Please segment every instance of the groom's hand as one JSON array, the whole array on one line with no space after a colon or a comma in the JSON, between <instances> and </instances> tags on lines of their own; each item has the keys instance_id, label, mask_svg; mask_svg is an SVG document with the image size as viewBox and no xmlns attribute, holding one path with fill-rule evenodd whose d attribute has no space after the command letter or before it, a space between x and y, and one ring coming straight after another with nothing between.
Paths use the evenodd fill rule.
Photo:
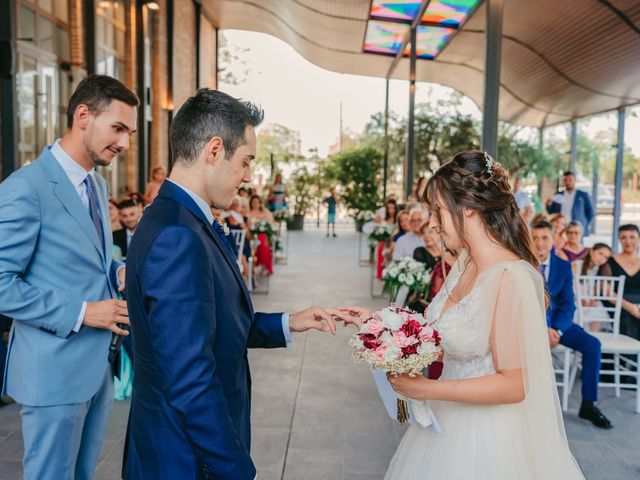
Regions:
<instances>
[{"instance_id":1,"label":"groom's hand","mask_svg":"<svg viewBox=\"0 0 640 480\"><path fill-rule=\"evenodd\" d=\"M325 332L330 331L334 336L336 333L336 326L334 317L343 321L348 317L342 312L335 309L323 308L316 306L312 306L304 310L290 315L289 318L289 327L292 332L303 332L312 329L319 330Z\"/></svg>"}]
</instances>

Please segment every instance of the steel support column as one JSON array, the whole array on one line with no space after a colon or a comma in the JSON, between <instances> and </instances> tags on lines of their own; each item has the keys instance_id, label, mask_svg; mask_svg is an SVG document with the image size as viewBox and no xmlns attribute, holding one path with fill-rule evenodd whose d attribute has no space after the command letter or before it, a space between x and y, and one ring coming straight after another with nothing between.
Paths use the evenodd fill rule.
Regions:
<instances>
[{"instance_id":1,"label":"steel support column","mask_svg":"<svg viewBox=\"0 0 640 480\"><path fill-rule=\"evenodd\" d=\"M389 146L388 130L389 122L389 96L390 80L387 78L385 82L385 102L384 125L384 148L383 171L383 201L385 201L387 197L388 168Z\"/></svg>"},{"instance_id":2,"label":"steel support column","mask_svg":"<svg viewBox=\"0 0 640 480\"><path fill-rule=\"evenodd\" d=\"M411 193L413 185L414 167L414 148L415 126L415 102L416 80L416 59L417 55L416 48L416 29L414 26L411 31L411 37L410 41L411 45L410 54L409 103L408 128L405 168L405 188L404 197L407 198Z\"/></svg>"},{"instance_id":3,"label":"steel support column","mask_svg":"<svg viewBox=\"0 0 640 480\"><path fill-rule=\"evenodd\" d=\"M570 142L571 140L570 160L568 169L576 174L577 152L577 120L573 119L571 122L571 137Z\"/></svg>"},{"instance_id":4,"label":"steel support column","mask_svg":"<svg viewBox=\"0 0 640 480\"><path fill-rule=\"evenodd\" d=\"M497 158L499 96L501 64L502 27L503 23L504 0L487 0L486 17L485 82L482 140L483 149L493 157Z\"/></svg>"},{"instance_id":5,"label":"steel support column","mask_svg":"<svg viewBox=\"0 0 640 480\"><path fill-rule=\"evenodd\" d=\"M617 232L620 225L621 209L622 182L623 172L624 138L625 136L625 117L626 112L625 108L620 108L618 111L617 148L615 178L615 185L613 219L612 246L614 254L618 252L618 239Z\"/></svg>"}]
</instances>

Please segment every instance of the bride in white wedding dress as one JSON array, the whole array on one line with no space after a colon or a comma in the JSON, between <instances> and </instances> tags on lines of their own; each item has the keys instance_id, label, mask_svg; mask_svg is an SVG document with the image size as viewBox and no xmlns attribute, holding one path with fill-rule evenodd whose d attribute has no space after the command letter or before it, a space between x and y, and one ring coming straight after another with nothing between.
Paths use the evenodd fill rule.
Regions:
<instances>
[{"instance_id":1,"label":"bride in white wedding dress","mask_svg":"<svg viewBox=\"0 0 640 480\"><path fill-rule=\"evenodd\" d=\"M427 184L424 197L432 214L432 223L439 232L447 248L460 254L443 287L428 308L428 319L435 322L442 340L444 370L439 380L407 376L389 377L391 384L399 394L415 399L429 401L443 433L410 426L390 464L385 480L471 480L571 480L584 478L570 451L564 429L552 365L546 325L544 287L536 259L530 248L528 232L510 189L506 172L484 152L468 151L459 154L437 171ZM365 310L353 309L353 315L366 316Z\"/></svg>"}]
</instances>

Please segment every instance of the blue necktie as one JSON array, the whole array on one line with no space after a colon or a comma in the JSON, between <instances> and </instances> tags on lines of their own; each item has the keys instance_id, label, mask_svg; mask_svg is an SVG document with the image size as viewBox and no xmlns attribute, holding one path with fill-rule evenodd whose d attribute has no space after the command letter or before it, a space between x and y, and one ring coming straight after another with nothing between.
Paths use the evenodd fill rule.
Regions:
<instances>
[{"instance_id":1,"label":"blue necktie","mask_svg":"<svg viewBox=\"0 0 640 480\"><path fill-rule=\"evenodd\" d=\"M101 246L104 252L105 243L104 234L98 206L98 200L92 176L88 174L83 183L85 184L88 198L89 200L89 213L99 238Z\"/></svg>"},{"instance_id":2,"label":"blue necktie","mask_svg":"<svg viewBox=\"0 0 640 480\"><path fill-rule=\"evenodd\" d=\"M540 271L543 277L544 283L546 287L547 282L546 275L546 269L547 265L545 264L541 264L540 267Z\"/></svg>"}]
</instances>

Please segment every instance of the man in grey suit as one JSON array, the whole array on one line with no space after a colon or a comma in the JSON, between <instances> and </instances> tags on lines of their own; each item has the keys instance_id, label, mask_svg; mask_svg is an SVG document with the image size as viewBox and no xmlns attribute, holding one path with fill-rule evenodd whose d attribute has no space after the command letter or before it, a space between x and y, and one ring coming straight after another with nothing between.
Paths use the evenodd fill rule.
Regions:
<instances>
[{"instance_id":1,"label":"man in grey suit","mask_svg":"<svg viewBox=\"0 0 640 480\"><path fill-rule=\"evenodd\" d=\"M70 99L67 130L62 139L47 147L35 161L17 171L0 184L0 313L14 319L9 341L3 393L10 395L21 405L22 427L25 451L23 462L25 479L43 480L90 479L94 474L113 397L113 376L108 363L108 350L112 333L127 334L117 324L129 324L126 302L117 299L117 289L124 290L124 266L113 260L106 181L95 172L95 166L109 166L114 158L129 146L129 138L136 128L138 97L112 77L92 75L82 81Z\"/></svg>"}]
</instances>

